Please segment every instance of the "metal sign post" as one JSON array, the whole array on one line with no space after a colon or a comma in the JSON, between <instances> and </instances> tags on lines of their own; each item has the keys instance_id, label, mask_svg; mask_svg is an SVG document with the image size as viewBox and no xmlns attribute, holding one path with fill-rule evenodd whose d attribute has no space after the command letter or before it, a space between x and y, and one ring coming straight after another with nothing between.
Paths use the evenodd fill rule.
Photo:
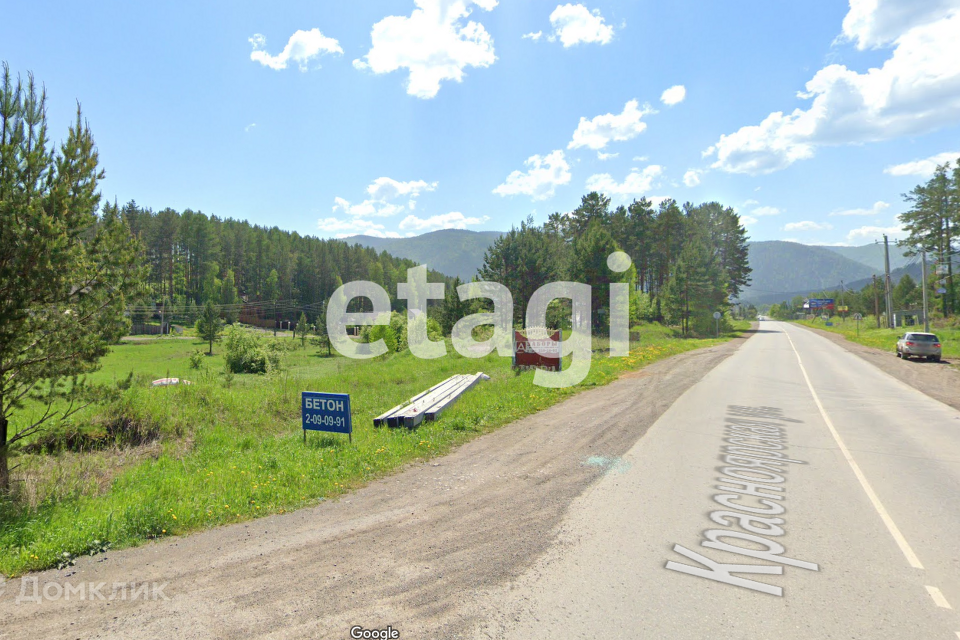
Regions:
<instances>
[{"instance_id":1,"label":"metal sign post","mask_svg":"<svg viewBox=\"0 0 960 640\"><path fill-rule=\"evenodd\" d=\"M349 394L343 394L308 392L302 392L301 404L302 408L302 426L304 433L304 442L306 442L306 434L308 430L347 434L352 444L352 421Z\"/></svg>"},{"instance_id":2,"label":"metal sign post","mask_svg":"<svg viewBox=\"0 0 960 640\"><path fill-rule=\"evenodd\" d=\"M856 322L857 333L857 337L859 337L859 326L860 322L863 318L862 314L858 313L854 313L854 318Z\"/></svg>"},{"instance_id":3,"label":"metal sign post","mask_svg":"<svg viewBox=\"0 0 960 640\"><path fill-rule=\"evenodd\" d=\"M719 321L722 316L723 315L719 312L714 312L713 316L716 322L716 337L719 338Z\"/></svg>"}]
</instances>

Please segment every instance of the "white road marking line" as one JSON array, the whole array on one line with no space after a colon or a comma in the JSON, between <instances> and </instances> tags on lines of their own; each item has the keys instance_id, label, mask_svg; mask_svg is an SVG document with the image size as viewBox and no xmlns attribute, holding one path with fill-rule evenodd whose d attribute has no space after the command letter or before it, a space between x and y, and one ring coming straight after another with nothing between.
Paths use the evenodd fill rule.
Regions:
<instances>
[{"instance_id":1,"label":"white road marking line","mask_svg":"<svg viewBox=\"0 0 960 640\"><path fill-rule=\"evenodd\" d=\"M952 609L952 607L941 592L939 588L932 586L924 586L938 607L948 609ZM957 635L960 635L959 631Z\"/></svg>"},{"instance_id":2,"label":"white road marking line","mask_svg":"<svg viewBox=\"0 0 960 640\"><path fill-rule=\"evenodd\" d=\"M823 419L868 497L907 560L911 567L918 569L924 568L920 561L883 505L865 476L844 443L825 410L814 388L802 362L800 355L788 333L784 331L796 355L802 374Z\"/></svg>"}]
</instances>

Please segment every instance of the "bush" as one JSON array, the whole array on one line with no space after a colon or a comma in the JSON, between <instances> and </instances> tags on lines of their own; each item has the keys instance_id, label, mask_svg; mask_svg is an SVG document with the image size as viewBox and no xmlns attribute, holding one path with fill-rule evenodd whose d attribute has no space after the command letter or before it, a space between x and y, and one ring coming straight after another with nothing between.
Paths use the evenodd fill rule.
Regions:
<instances>
[{"instance_id":1,"label":"bush","mask_svg":"<svg viewBox=\"0 0 960 640\"><path fill-rule=\"evenodd\" d=\"M193 369L199 369L202 367L205 355L202 350L195 350L189 357L190 367Z\"/></svg>"},{"instance_id":2,"label":"bush","mask_svg":"<svg viewBox=\"0 0 960 640\"><path fill-rule=\"evenodd\" d=\"M226 368L231 373L250 373L263 374L282 368L282 355L287 349L287 345L276 340L265 343L264 339L248 331L233 325L227 330L225 341L226 352L225 356Z\"/></svg>"}]
</instances>

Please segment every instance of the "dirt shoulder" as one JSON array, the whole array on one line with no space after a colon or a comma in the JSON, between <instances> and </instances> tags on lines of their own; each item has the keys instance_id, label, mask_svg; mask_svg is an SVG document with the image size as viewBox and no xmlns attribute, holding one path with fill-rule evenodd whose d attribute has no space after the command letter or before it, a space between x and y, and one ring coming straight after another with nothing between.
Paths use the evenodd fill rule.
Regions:
<instances>
[{"instance_id":1,"label":"dirt shoulder","mask_svg":"<svg viewBox=\"0 0 960 640\"><path fill-rule=\"evenodd\" d=\"M865 346L848 340L843 336L833 332L813 328L802 325L797 325L833 341L846 350L873 364L883 371L935 399L960 411L960 370L951 364L958 364L956 360L943 360L939 363L916 360L905 361L897 358L892 344L889 351Z\"/></svg>"},{"instance_id":2,"label":"dirt shoulder","mask_svg":"<svg viewBox=\"0 0 960 640\"><path fill-rule=\"evenodd\" d=\"M589 391L472 441L445 457L417 464L340 499L307 509L81 560L69 570L34 573L41 593L49 582L60 586L105 583L101 593L109 599L113 583L165 583L165 599L107 600L73 598L15 604L21 581L9 580L0 596L0 637L15 637L348 638L352 624L375 630L390 625L404 638L452 638L470 635L480 621L467 612L477 593L516 578L555 542L560 521L571 502L612 466L681 394L736 350L752 333L719 346L690 352L654 364L606 386Z\"/></svg>"}]
</instances>

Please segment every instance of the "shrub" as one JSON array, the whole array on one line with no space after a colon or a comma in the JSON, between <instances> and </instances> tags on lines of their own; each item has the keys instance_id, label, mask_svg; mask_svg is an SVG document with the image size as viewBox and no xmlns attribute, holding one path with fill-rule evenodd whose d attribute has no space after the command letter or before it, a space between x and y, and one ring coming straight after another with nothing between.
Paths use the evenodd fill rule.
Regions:
<instances>
[{"instance_id":1,"label":"shrub","mask_svg":"<svg viewBox=\"0 0 960 640\"><path fill-rule=\"evenodd\" d=\"M190 367L193 369L199 369L202 367L204 359L204 353L200 350L195 350L189 357Z\"/></svg>"},{"instance_id":2,"label":"shrub","mask_svg":"<svg viewBox=\"0 0 960 640\"><path fill-rule=\"evenodd\" d=\"M224 343L226 348L225 360L227 370L231 373L254 373L261 374L280 369L282 365L282 357L284 352L288 350L286 345L276 340L266 343L261 337L232 325L227 331Z\"/></svg>"}]
</instances>

